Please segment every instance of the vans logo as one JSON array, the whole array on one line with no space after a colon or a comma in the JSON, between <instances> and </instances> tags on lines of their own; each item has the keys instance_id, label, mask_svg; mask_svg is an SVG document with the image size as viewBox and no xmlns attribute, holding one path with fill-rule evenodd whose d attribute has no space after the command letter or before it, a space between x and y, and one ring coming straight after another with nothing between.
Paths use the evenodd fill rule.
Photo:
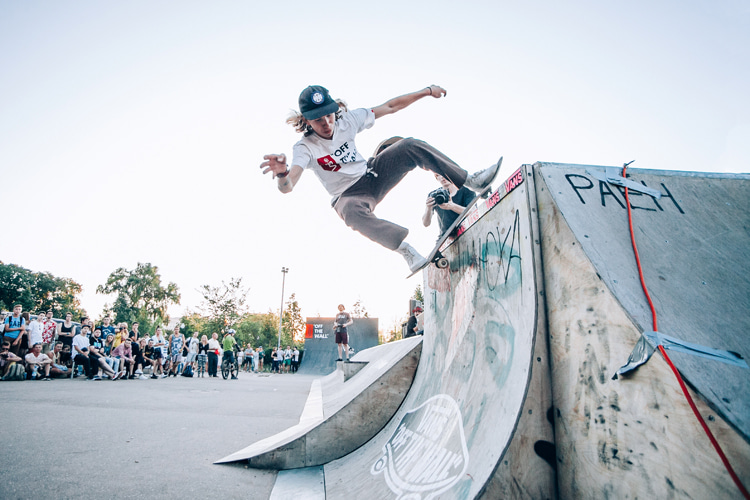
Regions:
<instances>
[{"instance_id":1,"label":"vans logo","mask_svg":"<svg viewBox=\"0 0 750 500\"><path fill-rule=\"evenodd\" d=\"M401 420L396 430L383 448L383 455L371 468L371 474L376 475L382 473L390 489L402 500L429 500L450 488L458 482L467 470L469 458L460 410L455 400L446 394L434 396L418 407L406 413Z\"/></svg>"}]
</instances>

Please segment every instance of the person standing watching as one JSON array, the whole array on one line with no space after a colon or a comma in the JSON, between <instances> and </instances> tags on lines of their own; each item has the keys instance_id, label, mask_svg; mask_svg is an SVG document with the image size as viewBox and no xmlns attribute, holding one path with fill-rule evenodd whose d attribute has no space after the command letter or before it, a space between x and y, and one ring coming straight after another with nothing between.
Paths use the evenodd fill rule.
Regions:
<instances>
[{"instance_id":1,"label":"person standing watching","mask_svg":"<svg viewBox=\"0 0 750 500\"><path fill-rule=\"evenodd\" d=\"M208 377L217 377L218 361L218 354L221 346L218 340L218 334L214 332L211 339L208 342Z\"/></svg>"},{"instance_id":2,"label":"person standing watching","mask_svg":"<svg viewBox=\"0 0 750 500\"><path fill-rule=\"evenodd\" d=\"M236 342L234 336L235 330L229 329L222 342L223 346L223 362L234 363L235 361L234 353L234 349ZM237 380L237 377L233 371L232 374L231 379Z\"/></svg>"},{"instance_id":3,"label":"person standing watching","mask_svg":"<svg viewBox=\"0 0 750 500\"><path fill-rule=\"evenodd\" d=\"M8 340L11 344L10 350L13 354L18 355L21 348L21 341L26 329L26 321L21 315L23 307L21 304L16 304L11 315L7 316L4 321L4 335L3 340Z\"/></svg>"},{"instance_id":4,"label":"person standing watching","mask_svg":"<svg viewBox=\"0 0 750 500\"><path fill-rule=\"evenodd\" d=\"M72 342L75 334L74 331L75 326L72 321L72 313L66 313L65 317L65 321L61 325L58 334L58 340L62 342L63 346L67 346L71 348L71 354L72 352Z\"/></svg>"},{"instance_id":5,"label":"person standing watching","mask_svg":"<svg viewBox=\"0 0 750 500\"><path fill-rule=\"evenodd\" d=\"M42 336L43 337L42 344L42 353L48 354L54 347L54 343L58 330L58 323L53 320L53 310L47 310L44 319L44 328Z\"/></svg>"},{"instance_id":6,"label":"person standing watching","mask_svg":"<svg viewBox=\"0 0 750 500\"><path fill-rule=\"evenodd\" d=\"M353 321L350 314L345 311L345 307L343 304L339 304L338 308L339 312L336 317L334 323L335 339L338 349L338 357L337 361L342 361L342 349L346 356L346 361L349 362L348 330L348 327L352 325Z\"/></svg>"},{"instance_id":7,"label":"person standing watching","mask_svg":"<svg viewBox=\"0 0 750 500\"><path fill-rule=\"evenodd\" d=\"M28 339L28 345L31 347L38 343L41 344L43 341L43 332L45 327L44 322L46 317L44 312L40 311L34 320L30 321L27 329Z\"/></svg>"}]
</instances>

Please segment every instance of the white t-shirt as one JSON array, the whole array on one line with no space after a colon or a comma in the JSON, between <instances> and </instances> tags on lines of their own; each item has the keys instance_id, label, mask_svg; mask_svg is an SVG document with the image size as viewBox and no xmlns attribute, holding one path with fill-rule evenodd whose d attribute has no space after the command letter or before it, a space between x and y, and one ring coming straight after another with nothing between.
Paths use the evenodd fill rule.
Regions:
<instances>
[{"instance_id":1,"label":"white t-shirt","mask_svg":"<svg viewBox=\"0 0 750 500\"><path fill-rule=\"evenodd\" d=\"M367 161L358 151L354 141L356 134L371 127L375 119L374 112L370 109L359 108L345 113L335 122L333 138L329 140L321 137L314 133L302 139L294 145L292 165L297 165L305 169L312 169L318 177L325 188L334 199L355 183L366 173Z\"/></svg>"},{"instance_id":2,"label":"white t-shirt","mask_svg":"<svg viewBox=\"0 0 750 500\"><path fill-rule=\"evenodd\" d=\"M30 349L34 344L38 343L42 343L43 339L42 334L45 326L44 322L40 322L36 320L30 322L27 329L28 337L28 345Z\"/></svg>"},{"instance_id":3,"label":"white t-shirt","mask_svg":"<svg viewBox=\"0 0 750 500\"><path fill-rule=\"evenodd\" d=\"M168 354L168 346L166 345L166 341L164 337L155 335L150 339L154 341L154 347L157 348L161 350L162 358L166 358ZM157 344L159 344L161 343L165 344L157 347Z\"/></svg>"},{"instance_id":4,"label":"white t-shirt","mask_svg":"<svg viewBox=\"0 0 750 500\"><path fill-rule=\"evenodd\" d=\"M86 336L79 334L74 337L72 343L73 347L71 351L71 356L74 357L80 354L75 348L77 345L82 351L85 347L87 350L90 346L89 340Z\"/></svg>"},{"instance_id":5,"label":"white t-shirt","mask_svg":"<svg viewBox=\"0 0 750 500\"><path fill-rule=\"evenodd\" d=\"M39 356L35 356L32 352L28 352L30 353L26 354L25 359L28 364L40 364L44 362L45 361L50 359L46 354L42 353L39 354Z\"/></svg>"}]
</instances>

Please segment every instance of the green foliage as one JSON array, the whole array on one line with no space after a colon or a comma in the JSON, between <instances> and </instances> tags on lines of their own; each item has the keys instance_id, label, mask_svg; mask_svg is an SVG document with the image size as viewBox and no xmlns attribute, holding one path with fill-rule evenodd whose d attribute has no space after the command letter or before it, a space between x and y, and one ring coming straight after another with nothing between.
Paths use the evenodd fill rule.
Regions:
<instances>
[{"instance_id":1,"label":"green foliage","mask_svg":"<svg viewBox=\"0 0 750 500\"><path fill-rule=\"evenodd\" d=\"M203 285L199 290L203 297L204 301L201 305L201 308L209 320L210 327L217 331L223 331L230 328L236 329L236 325L246 311L245 303L249 289L245 289L242 285L242 278L231 278L229 283L222 281L221 285L214 287L207 285Z\"/></svg>"},{"instance_id":2,"label":"green foliage","mask_svg":"<svg viewBox=\"0 0 750 500\"><path fill-rule=\"evenodd\" d=\"M87 315L81 307L78 297L82 290L82 286L70 278L60 278L46 272L35 272L17 265L0 263L0 307L10 310L17 303L22 304L24 311L29 311L33 314L41 310L52 310L56 318L64 317L65 313L70 312L77 318Z\"/></svg>"},{"instance_id":3,"label":"green foliage","mask_svg":"<svg viewBox=\"0 0 750 500\"><path fill-rule=\"evenodd\" d=\"M416 288L412 297L413 299L417 300L423 304L424 304L424 298L422 288L420 283Z\"/></svg>"},{"instance_id":4,"label":"green foliage","mask_svg":"<svg viewBox=\"0 0 750 500\"><path fill-rule=\"evenodd\" d=\"M362 304L359 298L354 304L352 308L352 318L368 318L369 314L366 309L364 305Z\"/></svg>"},{"instance_id":5,"label":"green foliage","mask_svg":"<svg viewBox=\"0 0 750 500\"><path fill-rule=\"evenodd\" d=\"M301 309L297 301L293 292L288 301L283 315L282 324L282 345L300 344L304 343L305 321L301 313Z\"/></svg>"},{"instance_id":6,"label":"green foliage","mask_svg":"<svg viewBox=\"0 0 750 500\"><path fill-rule=\"evenodd\" d=\"M238 333L236 337L245 345L249 343L254 347L262 346L268 351L278 343L278 315L269 312L264 314L255 313L245 315L238 324L236 329Z\"/></svg>"},{"instance_id":7,"label":"green foliage","mask_svg":"<svg viewBox=\"0 0 750 500\"><path fill-rule=\"evenodd\" d=\"M104 314L110 311L118 322L124 321L131 324L135 321L140 322L140 331L144 333L152 333L155 326L168 323L169 318L167 311L170 304L179 304L181 297L176 283L169 283L163 288L157 266L153 266L149 263L138 263L136 269L131 271L124 268L119 268L109 275L106 284L97 286L97 293L106 294L117 294L114 304L109 308L105 308Z\"/></svg>"}]
</instances>

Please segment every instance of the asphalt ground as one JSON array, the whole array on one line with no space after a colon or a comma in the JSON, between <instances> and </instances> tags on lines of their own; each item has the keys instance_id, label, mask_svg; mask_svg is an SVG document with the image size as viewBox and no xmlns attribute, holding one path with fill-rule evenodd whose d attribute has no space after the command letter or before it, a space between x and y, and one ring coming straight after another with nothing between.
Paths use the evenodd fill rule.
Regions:
<instances>
[{"instance_id":1,"label":"asphalt ground","mask_svg":"<svg viewBox=\"0 0 750 500\"><path fill-rule=\"evenodd\" d=\"M223 498L268 499L275 481L276 472L246 468L244 464L214 465L214 461L298 423L312 382L317 376L294 374L240 374L239 379L170 377L158 380L87 381L82 377L71 380L0 382L2 433L0 449L0 499L163 498L219 496Z\"/></svg>"}]
</instances>

